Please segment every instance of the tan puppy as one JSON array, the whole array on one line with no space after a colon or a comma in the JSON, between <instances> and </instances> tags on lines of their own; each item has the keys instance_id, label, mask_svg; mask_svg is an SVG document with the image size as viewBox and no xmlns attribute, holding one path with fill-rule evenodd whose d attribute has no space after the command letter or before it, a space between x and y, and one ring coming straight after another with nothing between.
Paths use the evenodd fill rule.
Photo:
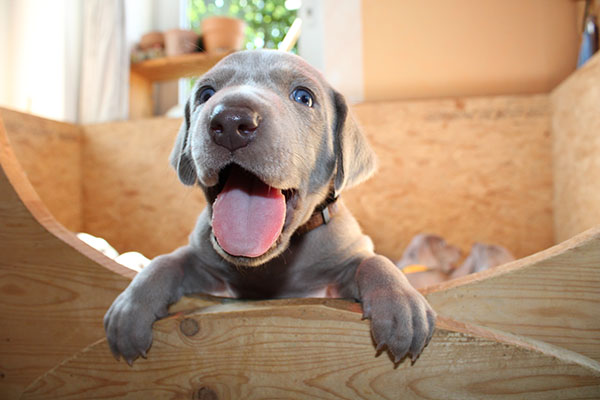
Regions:
<instances>
[{"instance_id":1,"label":"tan puppy","mask_svg":"<svg viewBox=\"0 0 600 400\"><path fill-rule=\"evenodd\" d=\"M461 253L460 249L447 243L443 238L437 235L429 234L419 234L414 237L405 250L401 259L397 265L406 275L410 283L416 288L421 288L443 282L449 279L450 273L455 269L458 262L461 257Z\"/></svg>"}]
</instances>

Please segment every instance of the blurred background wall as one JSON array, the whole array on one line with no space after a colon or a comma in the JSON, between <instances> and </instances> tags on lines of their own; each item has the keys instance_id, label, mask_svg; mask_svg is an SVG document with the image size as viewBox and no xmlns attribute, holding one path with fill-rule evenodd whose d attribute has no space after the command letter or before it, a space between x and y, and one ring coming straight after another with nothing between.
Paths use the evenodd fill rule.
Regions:
<instances>
[{"instance_id":1,"label":"blurred background wall","mask_svg":"<svg viewBox=\"0 0 600 400\"><path fill-rule=\"evenodd\" d=\"M548 92L575 69L577 57L579 35L576 12L577 2L569 0L432 0L424 1L362 0L362 9L365 100L384 100L400 98L420 98L477 95L511 94Z\"/></svg>"},{"instance_id":2,"label":"blurred background wall","mask_svg":"<svg viewBox=\"0 0 600 400\"><path fill-rule=\"evenodd\" d=\"M409 0L302 0L298 15L304 21L297 52L325 73L327 79L353 102L400 99L549 92L575 68L580 37L583 2L570 0L429 0L425 2ZM79 122L80 86L84 0L0 0L0 47L3 57L0 67L0 105L60 120ZM125 10L127 46L131 46L145 33L152 30L165 30L186 26L187 0L105 0L105 2L122 3ZM155 114L160 115L182 100L178 94L182 86L176 82L158 83L154 94ZM244 0L260 5L262 0Z\"/></svg>"}]
</instances>

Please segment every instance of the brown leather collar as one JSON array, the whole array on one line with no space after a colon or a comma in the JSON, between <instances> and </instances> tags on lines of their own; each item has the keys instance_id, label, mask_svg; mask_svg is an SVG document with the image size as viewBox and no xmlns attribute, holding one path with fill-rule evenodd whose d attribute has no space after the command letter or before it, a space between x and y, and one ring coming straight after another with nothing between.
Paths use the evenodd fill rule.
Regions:
<instances>
[{"instance_id":1,"label":"brown leather collar","mask_svg":"<svg viewBox=\"0 0 600 400\"><path fill-rule=\"evenodd\" d=\"M303 225L298 228L295 233L298 234L304 234L322 225L327 224L330 220L338 211L337 198L331 199L328 198L327 202L323 206L316 208L309 220Z\"/></svg>"}]
</instances>

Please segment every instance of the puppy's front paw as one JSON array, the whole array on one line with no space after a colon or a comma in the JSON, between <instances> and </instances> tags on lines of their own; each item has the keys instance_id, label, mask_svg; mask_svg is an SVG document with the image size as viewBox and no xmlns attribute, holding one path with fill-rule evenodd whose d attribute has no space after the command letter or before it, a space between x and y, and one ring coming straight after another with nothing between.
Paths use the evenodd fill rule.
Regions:
<instances>
[{"instance_id":1,"label":"puppy's front paw","mask_svg":"<svg viewBox=\"0 0 600 400\"><path fill-rule=\"evenodd\" d=\"M401 290L382 287L364 294L362 298L363 306L363 317L371 319L371 333L379 351L386 346L398 364L406 355L410 355L412 362L416 360L430 340L434 331L436 314L421 294L411 287L403 288Z\"/></svg>"},{"instance_id":2,"label":"puppy's front paw","mask_svg":"<svg viewBox=\"0 0 600 400\"><path fill-rule=\"evenodd\" d=\"M396 362L401 361L408 353L414 363L433 335L436 314L421 294L409 284L406 278L388 258L377 255L362 261L356 272L356 280L363 308L363 317L371 319L371 332L378 349L387 347Z\"/></svg>"},{"instance_id":3,"label":"puppy's front paw","mask_svg":"<svg viewBox=\"0 0 600 400\"><path fill-rule=\"evenodd\" d=\"M152 324L158 317L152 309L138 301L131 295L129 289L118 296L104 316L104 325L110 349L117 360L122 355L130 366L140 355L144 357L152 342Z\"/></svg>"}]
</instances>

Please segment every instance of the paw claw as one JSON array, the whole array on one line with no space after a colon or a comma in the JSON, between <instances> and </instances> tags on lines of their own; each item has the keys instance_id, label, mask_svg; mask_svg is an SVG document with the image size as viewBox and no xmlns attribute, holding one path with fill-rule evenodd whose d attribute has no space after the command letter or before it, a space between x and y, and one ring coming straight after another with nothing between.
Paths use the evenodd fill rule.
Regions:
<instances>
[{"instance_id":1,"label":"paw claw","mask_svg":"<svg viewBox=\"0 0 600 400\"><path fill-rule=\"evenodd\" d=\"M414 365L414 364L419 357L419 355L412 354L411 357L411 364Z\"/></svg>"},{"instance_id":2,"label":"paw claw","mask_svg":"<svg viewBox=\"0 0 600 400\"><path fill-rule=\"evenodd\" d=\"M385 290L363 293L363 320L367 315L371 320L371 331L378 354L386 347L395 364L401 363L408 355L413 365L416 362L424 348L431 338L435 322L435 313L420 294L412 289L408 290Z\"/></svg>"}]
</instances>

